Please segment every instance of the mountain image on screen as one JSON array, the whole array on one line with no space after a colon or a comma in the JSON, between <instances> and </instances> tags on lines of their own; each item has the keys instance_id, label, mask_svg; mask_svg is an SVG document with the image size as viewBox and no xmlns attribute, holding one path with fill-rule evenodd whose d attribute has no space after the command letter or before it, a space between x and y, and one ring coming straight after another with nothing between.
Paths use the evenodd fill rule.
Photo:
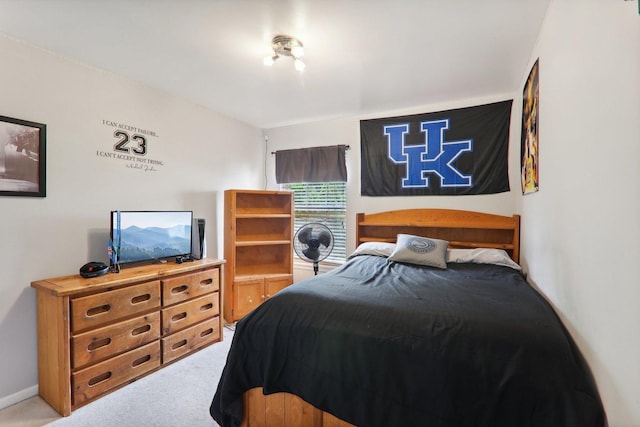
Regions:
<instances>
[{"instance_id":1,"label":"mountain image on screen","mask_svg":"<svg viewBox=\"0 0 640 427\"><path fill-rule=\"evenodd\" d=\"M120 258L121 262L130 262L188 254L191 252L191 230L189 226L181 225L165 228L156 227L142 228L135 226L131 226L121 230Z\"/></svg>"}]
</instances>

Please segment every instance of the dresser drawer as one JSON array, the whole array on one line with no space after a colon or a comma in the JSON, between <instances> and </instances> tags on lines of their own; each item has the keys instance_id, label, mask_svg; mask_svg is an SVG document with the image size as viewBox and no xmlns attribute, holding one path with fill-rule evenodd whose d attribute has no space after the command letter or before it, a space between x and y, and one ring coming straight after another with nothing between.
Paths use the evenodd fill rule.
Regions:
<instances>
[{"instance_id":1,"label":"dresser drawer","mask_svg":"<svg viewBox=\"0 0 640 427\"><path fill-rule=\"evenodd\" d=\"M168 306L195 297L211 292L219 290L219 282L220 280L219 269L213 269L191 274L187 274L177 277L162 280L163 298L163 306Z\"/></svg>"},{"instance_id":2,"label":"dresser drawer","mask_svg":"<svg viewBox=\"0 0 640 427\"><path fill-rule=\"evenodd\" d=\"M71 330L77 331L115 321L120 318L131 316L160 306L160 281L153 281L105 292L84 297L71 299L71 311L72 315Z\"/></svg>"},{"instance_id":3,"label":"dresser drawer","mask_svg":"<svg viewBox=\"0 0 640 427\"><path fill-rule=\"evenodd\" d=\"M72 345L72 368L79 368L140 346L160 338L160 312L156 311L136 318L120 322L73 336L71 341Z\"/></svg>"},{"instance_id":4,"label":"dresser drawer","mask_svg":"<svg viewBox=\"0 0 640 427\"><path fill-rule=\"evenodd\" d=\"M220 325L220 319L218 315L215 318L206 320L202 322L183 330L162 339L162 348L163 364L187 354L196 349L219 340L221 336Z\"/></svg>"},{"instance_id":5,"label":"dresser drawer","mask_svg":"<svg viewBox=\"0 0 640 427\"><path fill-rule=\"evenodd\" d=\"M158 340L141 347L79 371L72 373L72 385L73 405L77 406L111 389L128 382L160 366L160 341Z\"/></svg>"},{"instance_id":6,"label":"dresser drawer","mask_svg":"<svg viewBox=\"0 0 640 427\"><path fill-rule=\"evenodd\" d=\"M219 292L214 293L202 296L192 300L172 306L168 308L162 309L162 318L163 336L185 328L203 320L219 314Z\"/></svg>"}]
</instances>

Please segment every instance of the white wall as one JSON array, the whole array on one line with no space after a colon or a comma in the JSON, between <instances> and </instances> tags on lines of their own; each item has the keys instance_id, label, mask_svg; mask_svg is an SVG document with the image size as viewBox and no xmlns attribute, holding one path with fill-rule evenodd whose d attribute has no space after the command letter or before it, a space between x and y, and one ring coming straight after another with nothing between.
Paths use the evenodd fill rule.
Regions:
<instances>
[{"instance_id":1,"label":"white wall","mask_svg":"<svg viewBox=\"0 0 640 427\"><path fill-rule=\"evenodd\" d=\"M640 323L640 282L636 264L640 258L640 99L640 19L637 2L586 0L553 0L550 7L529 66L539 57L540 65L540 103L539 130L540 152L540 192L521 197L523 251L521 257L530 273L530 279L551 301L576 340L593 371L612 427L640 425L640 341L637 330ZM522 85L526 78L529 69L523 71Z\"/></svg>"},{"instance_id":2,"label":"white wall","mask_svg":"<svg viewBox=\"0 0 640 427\"><path fill-rule=\"evenodd\" d=\"M513 215L515 199L520 193L519 174L519 143L513 143L519 140L521 107L514 101L511 118L509 157L510 192L491 195L461 196L372 197L360 195L360 120L410 114L425 113L502 101L515 98L512 93L488 98L462 100L445 104L427 104L409 109L381 112L374 116L352 117L270 129L265 132L268 137L267 149L268 153L279 150L297 148L343 144L350 146L347 156L347 254L353 251L355 244L355 215L360 212L371 213L392 210L425 207L475 210L504 215ZM275 156L268 154L265 165L267 184L271 189L279 188L275 180Z\"/></svg>"},{"instance_id":3,"label":"white wall","mask_svg":"<svg viewBox=\"0 0 640 427\"><path fill-rule=\"evenodd\" d=\"M195 216L206 219L209 257L222 257L223 190L229 188L257 188L263 186L263 152L254 148L261 146L261 131L255 128L145 86L68 60L12 39L0 36L0 73L1 115L47 124L47 198L0 197L0 409L37 393L36 332L35 290L29 284L35 280L76 273L81 265L90 260L106 260L106 253L110 210L193 210ZM103 120L117 121L156 132L157 137L149 137L147 158L162 161L163 165L153 172L127 168L129 162L99 157L97 152L113 152L114 128L103 124Z\"/></svg>"}]
</instances>

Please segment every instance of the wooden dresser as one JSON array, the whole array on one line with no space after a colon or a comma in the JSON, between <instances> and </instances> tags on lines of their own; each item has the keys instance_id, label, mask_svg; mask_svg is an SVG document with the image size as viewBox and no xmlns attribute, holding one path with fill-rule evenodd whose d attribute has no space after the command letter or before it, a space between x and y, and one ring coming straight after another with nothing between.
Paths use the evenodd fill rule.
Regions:
<instances>
[{"instance_id":1,"label":"wooden dresser","mask_svg":"<svg viewBox=\"0 0 640 427\"><path fill-rule=\"evenodd\" d=\"M121 269L120 273L110 273L94 278L83 278L78 275L60 277L36 281L31 284L37 290L38 364L39 395L62 415L67 416L75 409L201 348L221 340L221 279L224 260L204 259L180 264L173 262Z\"/></svg>"}]
</instances>

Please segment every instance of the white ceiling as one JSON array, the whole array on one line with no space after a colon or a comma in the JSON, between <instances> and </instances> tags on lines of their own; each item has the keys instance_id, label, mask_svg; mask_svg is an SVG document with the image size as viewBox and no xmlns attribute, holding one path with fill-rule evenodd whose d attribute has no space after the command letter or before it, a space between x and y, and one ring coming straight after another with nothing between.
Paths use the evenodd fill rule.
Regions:
<instances>
[{"instance_id":1,"label":"white ceiling","mask_svg":"<svg viewBox=\"0 0 640 427\"><path fill-rule=\"evenodd\" d=\"M518 93L542 22L550 0L305 0L291 1L269 0L0 0L0 32L87 64L136 80L261 128L265 128L348 115L361 115L491 95ZM306 70L302 73L296 71L290 58L281 58L269 69L261 61L270 51L270 40L277 34L293 35L304 43Z\"/></svg>"}]
</instances>

